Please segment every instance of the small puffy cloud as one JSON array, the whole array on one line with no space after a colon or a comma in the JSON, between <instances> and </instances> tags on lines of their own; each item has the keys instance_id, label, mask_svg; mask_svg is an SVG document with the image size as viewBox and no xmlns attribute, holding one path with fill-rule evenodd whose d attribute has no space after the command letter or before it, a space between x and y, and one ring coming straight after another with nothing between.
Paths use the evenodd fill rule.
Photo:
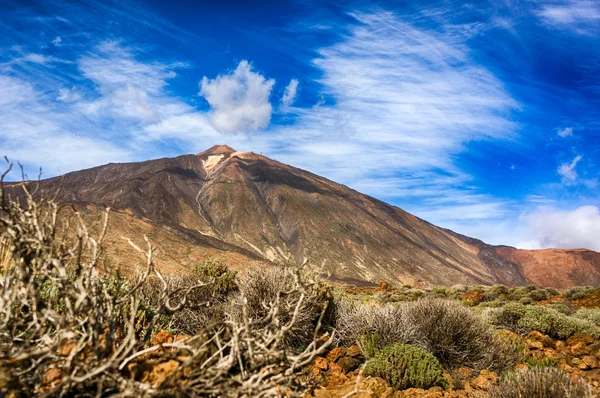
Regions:
<instances>
[{"instance_id":1,"label":"small puffy cloud","mask_svg":"<svg viewBox=\"0 0 600 398\"><path fill-rule=\"evenodd\" d=\"M299 82L297 79L291 79L290 83L289 84L286 88L283 95L281 102L283 107L286 108L292 105L295 99L297 93L297 89Z\"/></svg>"},{"instance_id":2,"label":"small puffy cloud","mask_svg":"<svg viewBox=\"0 0 600 398\"><path fill-rule=\"evenodd\" d=\"M572 136L573 132L573 128L571 127L566 127L561 129L557 131L558 136L559 136L564 138L568 136Z\"/></svg>"},{"instance_id":3,"label":"small puffy cloud","mask_svg":"<svg viewBox=\"0 0 600 398\"><path fill-rule=\"evenodd\" d=\"M578 163L582 158L582 156L578 155L569 163L564 163L560 165L557 171L563 178L563 182L575 181L578 176L575 170Z\"/></svg>"},{"instance_id":4,"label":"small puffy cloud","mask_svg":"<svg viewBox=\"0 0 600 398\"><path fill-rule=\"evenodd\" d=\"M56 47L57 45L57 47L61 45L62 41L61 37L59 36L57 36L52 42Z\"/></svg>"},{"instance_id":5,"label":"small puffy cloud","mask_svg":"<svg viewBox=\"0 0 600 398\"><path fill-rule=\"evenodd\" d=\"M209 118L211 123L216 130L223 133L246 132L253 132L268 126L271 118L272 108L269 99L275 81L271 79L267 80L260 74L252 71L252 67L247 61L242 60L235 70L229 74L221 75L214 79L209 79L205 76L201 81L199 94L205 98L211 107Z\"/></svg>"},{"instance_id":6,"label":"small puffy cloud","mask_svg":"<svg viewBox=\"0 0 600 398\"><path fill-rule=\"evenodd\" d=\"M562 248L585 248L600 251L600 241L598 238L600 235L600 209L595 206L582 206L572 210L559 210L548 207L539 208L532 213L522 216L521 219L526 224L530 234L534 238L519 245L521 247L534 249L555 247Z\"/></svg>"}]
</instances>

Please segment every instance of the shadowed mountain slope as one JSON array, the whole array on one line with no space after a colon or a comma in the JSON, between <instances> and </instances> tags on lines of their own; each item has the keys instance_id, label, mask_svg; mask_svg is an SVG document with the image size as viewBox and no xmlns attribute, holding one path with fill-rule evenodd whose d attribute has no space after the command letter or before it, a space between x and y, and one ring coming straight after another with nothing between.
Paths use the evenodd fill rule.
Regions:
<instances>
[{"instance_id":1,"label":"shadowed mountain slope","mask_svg":"<svg viewBox=\"0 0 600 398\"><path fill-rule=\"evenodd\" d=\"M173 237L169 245L181 247L178 253L197 247L209 248L224 257L236 253L234 268L242 268L247 264L258 261L273 263L303 263L306 259L311 266L321 268L333 280L362 284L386 281L396 284L412 284L426 282L437 284L492 284L523 285L531 282L547 286L565 287L582 284L600 284L599 254L591 251L573 250L533 251L525 251L507 247L495 247L435 226L400 209L308 172L250 152L238 152L227 146L216 146L199 154L127 164L110 164L65 175L59 201L89 208L109 206L120 215L134 219ZM61 178L42 180L42 189L49 191L58 189Z\"/></svg>"}]
</instances>

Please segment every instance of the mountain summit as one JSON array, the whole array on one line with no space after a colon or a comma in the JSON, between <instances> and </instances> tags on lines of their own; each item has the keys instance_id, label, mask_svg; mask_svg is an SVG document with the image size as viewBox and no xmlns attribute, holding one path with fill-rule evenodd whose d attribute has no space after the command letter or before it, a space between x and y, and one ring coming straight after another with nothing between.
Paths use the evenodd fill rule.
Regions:
<instances>
[{"instance_id":1,"label":"mountain summit","mask_svg":"<svg viewBox=\"0 0 600 398\"><path fill-rule=\"evenodd\" d=\"M198 154L133 163L106 165L65 175L59 200L91 210L111 206L116 215L115 235L143 233L161 242L162 252L174 270L204 256L212 255L224 257L235 269L253 262L308 264L321 270L332 280L360 284L388 281L393 284L491 284L522 285L530 283L561 288L577 285L600 283L600 254L589 250L550 250L526 251L504 246L496 247L433 225L398 208L311 173L251 152L239 152L226 145L218 145ZM44 190L58 190L60 177L41 181Z\"/></svg>"}]
</instances>

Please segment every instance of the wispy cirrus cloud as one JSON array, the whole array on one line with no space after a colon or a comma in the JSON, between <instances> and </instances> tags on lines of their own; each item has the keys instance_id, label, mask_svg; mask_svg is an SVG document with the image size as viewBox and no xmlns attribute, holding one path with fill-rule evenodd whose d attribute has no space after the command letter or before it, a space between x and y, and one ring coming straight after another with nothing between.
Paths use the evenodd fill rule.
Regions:
<instances>
[{"instance_id":1,"label":"wispy cirrus cloud","mask_svg":"<svg viewBox=\"0 0 600 398\"><path fill-rule=\"evenodd\" d=\"M569 30L581 34L589 34L600 29L599 25L600 21L600 5L597 1L591 0L568 0L564 1L558 1L542 2L536 13L541 20L547 25L554 28Z\"/></svg>"},{"instance_id":2,"label":"wispy cirrus cloud","mask_svg":"<svg viewBox=\"0 0 600 398\"><path fill-rule=\"evenodd\" d=\"M507 211L505 204L477 192L470 183L471 177L454 163L454 156L464 150L467 143L473 140L510 139L518 128L510 116L519 106L493 74L470 59L468 47L462 42L462 38L416 27L407 19L389 12L355 13L356 25L336 44L320 49L313 63L323 74L319 80L328 101L310 109L298 110L294 126L274 129L274 133L285 139L285 144L275 151L280 158L381 198L401 200L406 208L435 222L463 222L467 212L455 210L473 205L469 218L490 219L500 217ZM440 198L454 198L443 204L426 201Z\"/></svg>"},{"instance_id":3,"label":"wispy cirrus cloud","mask_svg":"<svg viewBox=\"0 0 600 398\"><path fill-rule=\"evenodd\" d=\"M299 83L300 82L296 79L291 79L290 83L286 87L283 95L281 101L282 106L285 110L290 106L292 105L295 100Z\"/></svg>"},{"instance_id":4,"label":"wispy cirrus cloud","mask_svg":"<svg viewBox=\"0 0 600 398\"><path fill-rule=\"evenodd\" d=\"M575 169L578 163L581 161L582 157L581 155L577 155L571 162L561 164L557 170L558 174L562 176L563 182L570 183L574 182L579 177Z\"/></svg>"}]
</instances>

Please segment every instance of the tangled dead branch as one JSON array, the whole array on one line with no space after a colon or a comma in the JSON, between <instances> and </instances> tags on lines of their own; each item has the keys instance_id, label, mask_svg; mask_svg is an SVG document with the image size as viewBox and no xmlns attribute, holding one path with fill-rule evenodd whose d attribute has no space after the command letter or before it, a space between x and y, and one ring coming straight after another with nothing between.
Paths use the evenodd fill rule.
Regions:
<instances>
[{"instance_id":1,"label":"tangled dead branch","mask_svg":"<svg viewBox=\"0 0 600 398\"><path fill-rule=\"evenodd\" d=\"M236 315L227 314L224 318L205 326L200 333L171 343L151 345L150 341L161 317L169 317L191 306L197 308L203 304L189 298L198 290L210 288L210 281L173 288L153 263L153 246L147 238L145 250L130 241L131 248L145 256L146 269L137 280L131 281L107 273L108 265L101 266L103 240L107 232L109 210L105 211L103 221L97 231L90 231L77 209L61 207L54 197L47 198L39 192L39 184L25 182L10 190L23 189L14 199L8 197L3 183L12 164L0 179L0 237L5 255L0 272L0 395L18 391L23 395L56 396L227 396L236 397L299 396L304 387L299 378L302 368L327 349L334 336L321 336L321 327L327 304L325 300L309 344L302 350L292 350L285 342L306 309L308 292L319 282L295 270L287 270L295 282L276 294L276 299L262 302L265 312L259 316L251 315L246 298L231 303ZM178 361L177 370L163 380L151 383L140 370L170 360ZM160 288L149 317L141 300L141 290L150 277L160 280ZM282 316L282 297L297 297L292 315Z\"/></svg>"}]
</instances>

